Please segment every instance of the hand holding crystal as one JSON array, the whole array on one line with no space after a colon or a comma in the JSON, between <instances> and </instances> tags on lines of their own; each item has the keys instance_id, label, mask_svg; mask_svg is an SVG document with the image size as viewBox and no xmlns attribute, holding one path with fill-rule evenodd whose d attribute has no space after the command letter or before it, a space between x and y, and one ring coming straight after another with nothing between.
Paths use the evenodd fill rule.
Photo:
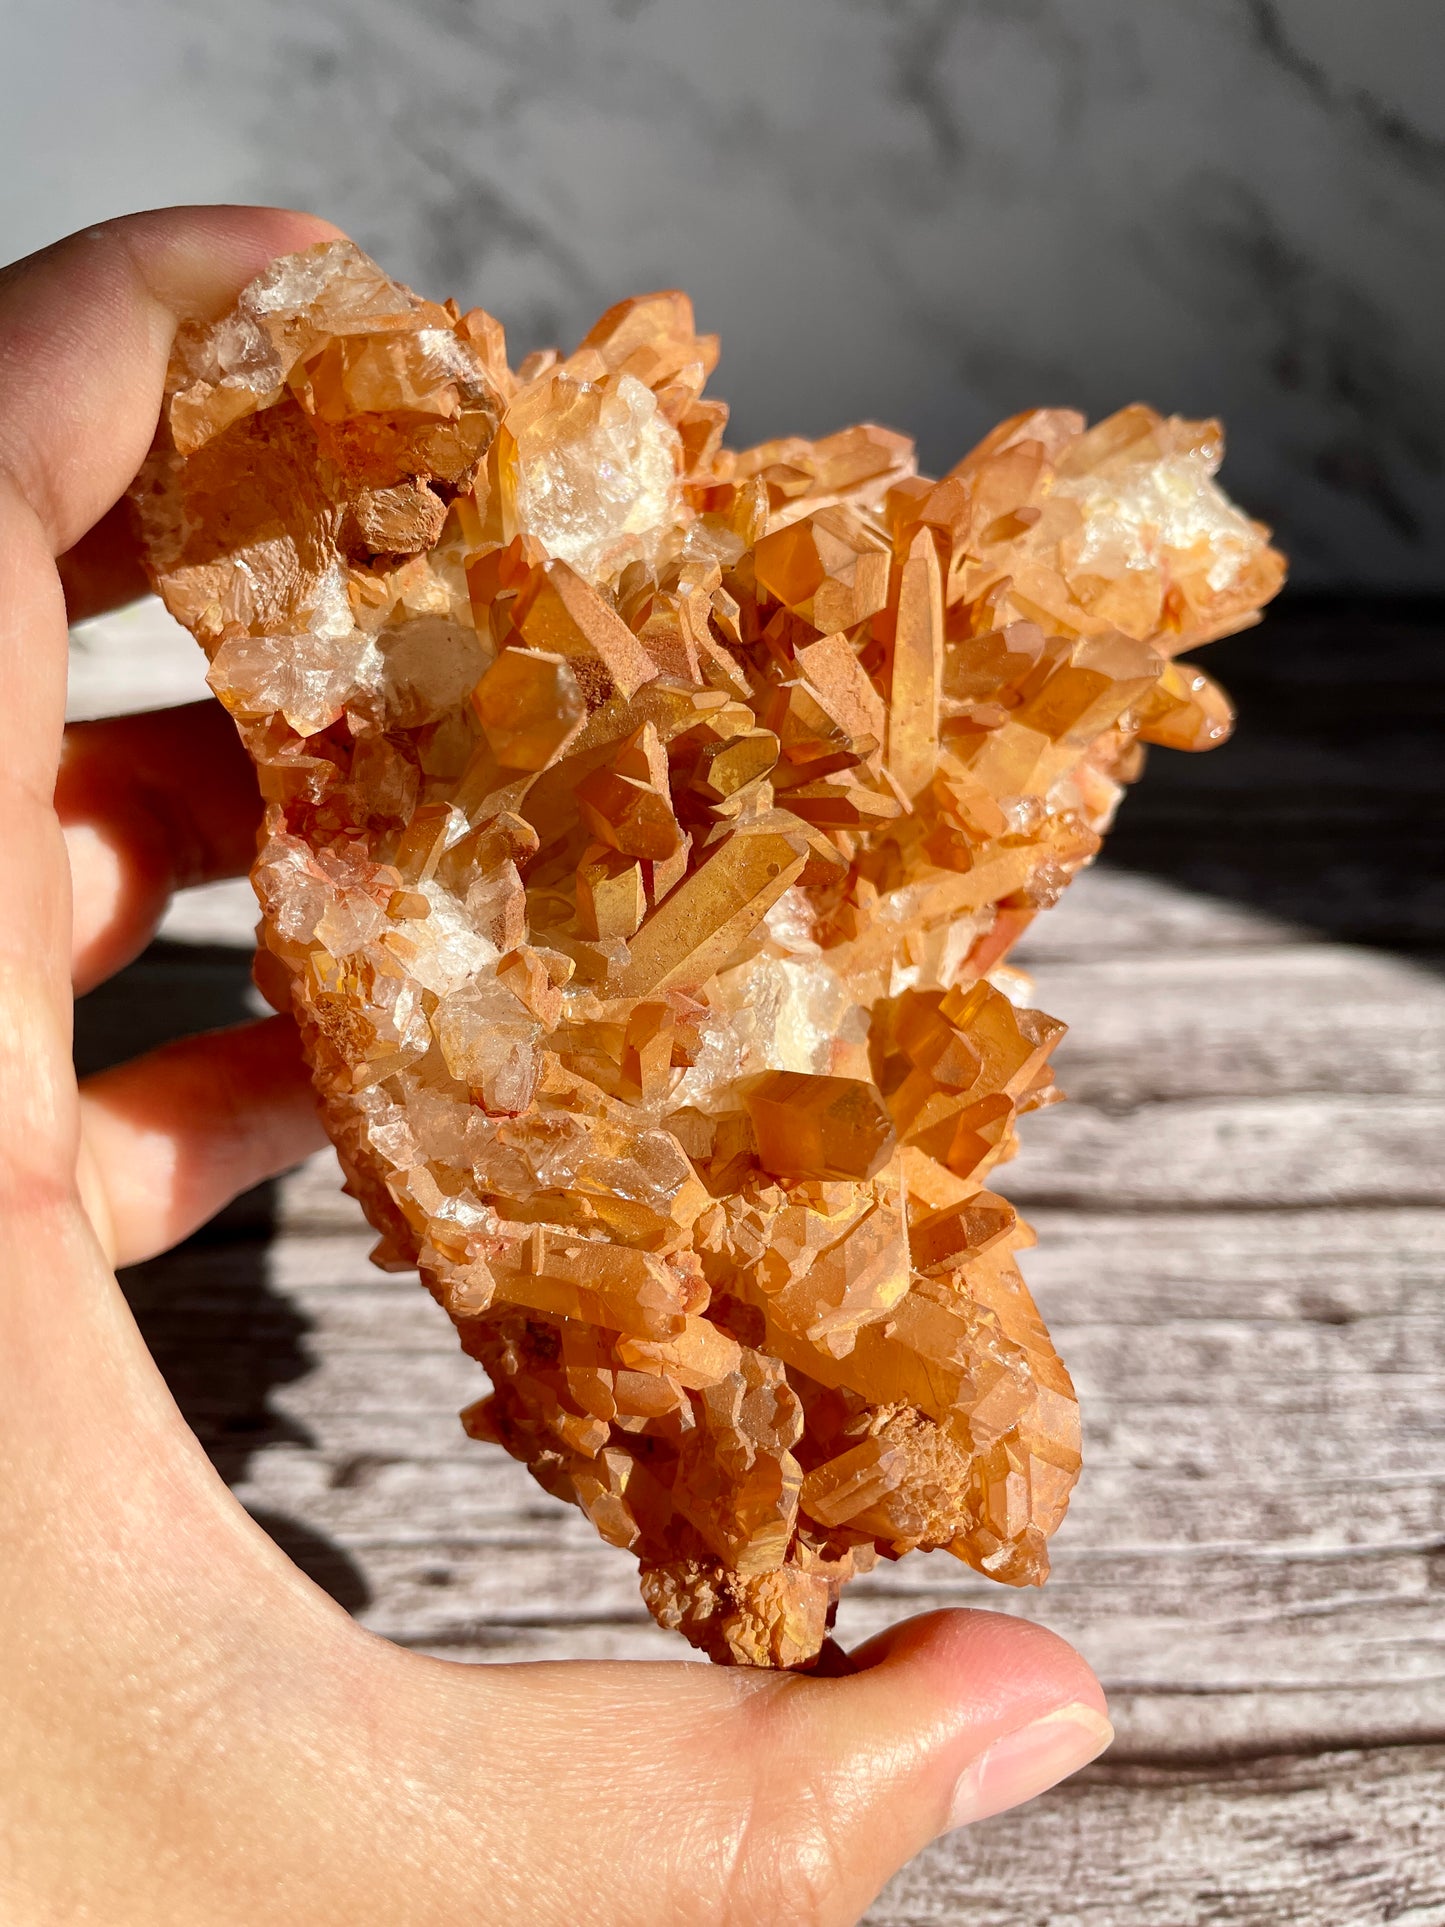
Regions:
<instances>
[{"instance_id":1,"label":"hand holding crystal","mask_svg":"<svg viewBox=\"0 0 1445 1927\"><path fill-rule=\"evenodd\" d=\"M5 1303L0 1379L0 1889L7 1918L24 1923L397 1923L852 1922L903 1861L943 1830L1023 1800L1094 1756L1109 1736L1099 1687L1080 1658L1041 1629L990 1613L938 1613L904 1624L852 1654L853 1675L826 1679L685 1664L453 1665L397 1649L357 1626L292 1565L234 1501L187 1429L134 1325L112 1270L168 1247L244 1188L289 1166L322 1140L289 1018L184 1041L76 1087L70 1061L71 998L137 954L173 889L248 866L259 804L230 720L212 705L64 730L66 620L139 594L143 584L116 505L148 451L177 319L218 316L267 260L331 232L309 217L213 208L144 215L78 234L0 277L0 511L5 939L0 995L0 1262Z\"/></svg>"}]
</instances>

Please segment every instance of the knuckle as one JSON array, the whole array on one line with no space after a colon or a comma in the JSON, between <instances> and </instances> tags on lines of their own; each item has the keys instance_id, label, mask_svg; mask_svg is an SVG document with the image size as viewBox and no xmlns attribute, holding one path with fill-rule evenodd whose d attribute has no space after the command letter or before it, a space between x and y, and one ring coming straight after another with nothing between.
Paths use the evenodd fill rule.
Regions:
<instances>
[{"instance_id":1,"label":"knuckle","mask_svg":"<svg viewBox=\"0 0 1445 1927\"><path fill-rule=\"evenodd\" d=\"M837 1764L817 1761L792 1732L784 1695L768 1698L746 1717L739 1757L748 1762L745 1785L719 1855L720 1920L728 1927L769 1927L784 1920L792 1927L838 1927L852 1915L840 1911L849 1883L844 1801L839 1796Z\"/></svg>"}]
</instances>

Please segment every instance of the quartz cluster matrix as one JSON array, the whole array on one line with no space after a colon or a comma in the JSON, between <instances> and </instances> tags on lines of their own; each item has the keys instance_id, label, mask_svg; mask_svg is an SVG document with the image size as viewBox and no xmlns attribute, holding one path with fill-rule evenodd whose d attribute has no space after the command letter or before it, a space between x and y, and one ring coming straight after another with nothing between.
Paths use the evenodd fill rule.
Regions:
<instances>
[{"instance_id":1,"label":"quartz cluster matrix","mask_svg":"<svg viewBox=\"0 0 1445 1927\"><path fill-rule=\"evenodd\" d=\"M873 425L728 451L725 405L702 394L718 351L678 292L620 303L566 360L548 350L510 369L497 320L420 299L340 240L274 263L221 323L180 333L156 446L135 492L158 589L210 655L210 680L256 762L267 807L254 880L263 911L257 980L299 1022L326 1122L388 1267L417 1267L495 1388L462 1416L637 1558L650 1611L719 1661L793 1667L818 1654L844 1581L884 1557L939 1547L1007 1584L1038 1584L1080 1464L1076 1397L1014 1261L1032 1234L988 1183L1025 1113L1057 1097L1047 1059L1064 1026L1022 1002L1005 954L1094 852L1147 743L1202 750L1228 733L1226 699L1176 652L1248 625L1282 580L1282 559L1216 486L1220 430L1131 406L1089 430L1075 412L1046 408L1006 421L939 481L919 476L908 439Z\"/></svg>"}]
</instances>

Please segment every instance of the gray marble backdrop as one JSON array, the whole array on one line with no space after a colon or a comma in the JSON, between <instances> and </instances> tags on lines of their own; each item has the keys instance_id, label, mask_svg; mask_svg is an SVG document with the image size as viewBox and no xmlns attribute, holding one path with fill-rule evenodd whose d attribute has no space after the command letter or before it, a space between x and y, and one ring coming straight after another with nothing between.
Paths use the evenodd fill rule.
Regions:
<instances>
[{"instance_id":1,"label":"gray marble backdrop","mask_svg":"<svg viewBox=\"0 0 1445 1927\"><path fill-rule=\"evenodd\" d=\"M1342 585L1445 587L1445 387L1440 364L1445 219L1445 9L1438 0L0 0L0 257L16 256L101 216L165 201L261 198L324 211L424 292L481 302L504 318L515 346L574 341L599 309L626 292L683 284L725 345L718 381L741 437L820 430L866 415L914 432L929 467L945 466L997 416L1042 400L1107 410L1138 395L1168 409L1223 415L1232 441L1225 479L1244 502L1276 524L1301 580Z\"/></svg>"}]
</instances>

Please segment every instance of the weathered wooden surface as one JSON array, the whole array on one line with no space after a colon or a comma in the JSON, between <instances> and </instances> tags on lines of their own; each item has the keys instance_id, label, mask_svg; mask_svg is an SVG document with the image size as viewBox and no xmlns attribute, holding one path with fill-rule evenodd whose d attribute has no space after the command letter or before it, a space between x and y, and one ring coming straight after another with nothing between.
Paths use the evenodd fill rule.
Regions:
<instances>
[{"instance_id":1,"label":"weathered wooden surface","mask_svg":"<svg viewBox=\"0 0 1445 1927\"><path fill-rule=\"evenodd\" d=\"M1043 1593L1006 1593L940 1555L901 1561L854 1587L840 1619L845 1644L904 1613L964 1601L1039 1618L1081 1646L1106 1682L1120 1735L1113 1752L1066 1790L921 1855L868 1916L875 1927L943 1922L1000 1927L1445 1923L1445 974L1438 777L1444 685L1433 612L1305 611L1215 653L1251 707L1238 745L1197 762L1159 757L1112 847L1139 867L1102 866L1036 927L1027 956L1040 1003L1072 1024L1058 1066L1073 1102L1034 1118L1007 1184L1040 1230L1027 1270L1085 1400L1087 1469ZM678 1654L642 1612L632 1567L499 1454L464 1440L454 1414L479 1388L442 1315L411 1282L378 1274L329 1154L238 1204L190 1246L129 1275L130 1298L188 1417L239 1495L308 1569L381 1634L457 1658ZM77 1047L87 1063L125 1054L178 1029L233 1020L247 1009L248 893L224 885L175 906L162 943L81 1009ZM77 662L76 704L87 712L186 695L199 681L188 650L133 617ZM1367 679L1363 702L1346 708L1349 679Z\"/></svg>"},{"instance_id":2,"label":"weathered wooden surface","mask_svg":"<svg viewBox=\"0 0 1445 1927\"><path fill-rule=\"evenodd\" d=\"M1026 1809L934 1846L911 1863L868 1917L870 1927L1226 1927L1360 1927L1383 1921L1399 1927L1436 1927L1445 1916L1441 1870L1445 1863L1445 1816L1438 1749L1407 1747L1163 1770L1108 1760Z\"/></svg>"}]
</instances>

